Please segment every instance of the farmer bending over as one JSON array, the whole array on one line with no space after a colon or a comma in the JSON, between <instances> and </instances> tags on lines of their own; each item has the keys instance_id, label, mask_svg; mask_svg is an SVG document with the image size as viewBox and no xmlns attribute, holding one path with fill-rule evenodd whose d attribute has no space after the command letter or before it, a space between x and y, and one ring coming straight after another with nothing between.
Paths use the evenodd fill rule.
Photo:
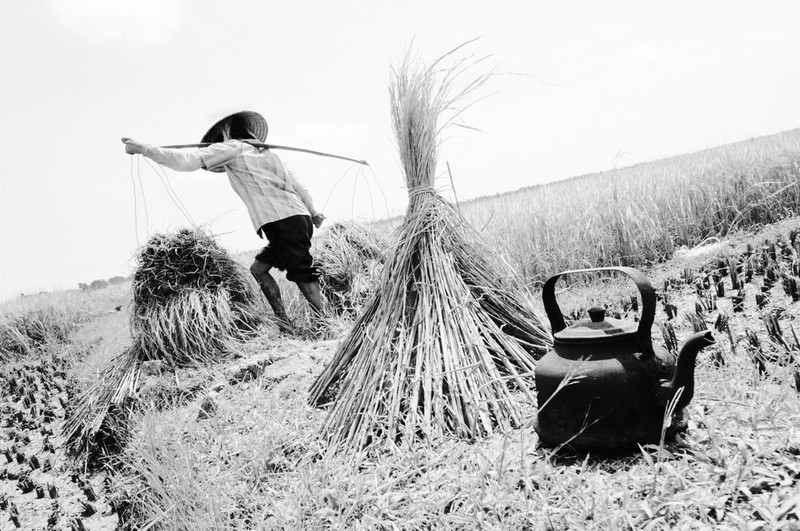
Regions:
<instances>
[{"instance_id":1,"label":"farmer bending over","mask_svg":"<svg viewBox=\"0 0 800 531\"><path fill-rule=\"evenodd\" d=\"M141 143L129 138L122 138L127 154L141 154L162 165L178 171L194 171L202 168L214 172L226 171L231 185L245 204L257 233L270 242L256 256L250 268L275 314L279 326L282 331L290 331L293 327L286 314L278 284L269 272L272 267L287 271L287 280L294 281L318 317L323 313L323 299L318 281L318 274L309 251L314 227L320 228L325 216L315 209L310 194L286 169L278 157L268 149L254 146L247 142L264 143L269 128L266 121L259 113L246 111L233 114L217 122L202 138L201 143L211 143L210 146L197 149L169 149Z\"/></svg>"}]
</instances>

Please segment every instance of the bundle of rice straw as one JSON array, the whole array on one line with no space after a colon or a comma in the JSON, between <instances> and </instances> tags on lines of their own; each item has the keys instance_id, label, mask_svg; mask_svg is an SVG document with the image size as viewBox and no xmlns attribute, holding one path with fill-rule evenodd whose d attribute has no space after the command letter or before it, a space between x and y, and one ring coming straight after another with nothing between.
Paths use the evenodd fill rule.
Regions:
<instances>
[{"instance_id":1,"label":"bundle of rice straw","mask_svg":"<svg viewBox=\"0 0 800 531\"><path fill-rule=\"evenodd\" d=\"M517 390L532 400L530 389L536 359L549 349L550 339L540 317L523 297L510 290L506 279L514 276L453 207L433 190L440 133L460 112L455 103L481 86L490 74L477 78L456 95L450 94L458 76L479 62L471 58L455 61L451 67L443 66L464 44L426 67L408 55L395 73L390 89L393 123L410 198L399 241L387 258L379 287L330 362L311 388L310 403L319 406L330 402L330 409L322 430L331 447L352 453L382 441L409 445L419 438L432 439L444 436L472 439L517 426L521 420L512 391ZM454 116L440 126L439 117L446 111Z\"/></svg>"},{"instance_id":2,"label":"bundle of rice straw","mask_svg":"<svg viewBox=\"0 0 800 531\"><path fill-rule=\"evenodd\" d=\"M376 231L357 223L346 221L337 223L321 235L321 242L313 255L320 275L320 283L323 294L337 314L354 312L364 304L377 286L381 271L386 247L386 243Z\"/></svg>"},{"instance_id":3,"label":"bundle of rice straw","mask_svg":"<svg viewBox=\"0 0 800 531\"><path fill-rule=\"evenodd\" d=\"M154 235L138 255L138 266L133 279L133 296L135 310L131 317L131 329L138 350L145 360L159 359L180 366L216 361L221 354L229 352L237 340L246 339L248 333L261 323L265 314L264 299L250 272L231 258L211 235L201 230L181 229L177 233Z\"/></svg>"},{"instance_id":4,"label":"bundle of rice straw","mask_svg":"<svg viewBox=\"0 0 800 531\"><path fill-rule=\"evenodd\" d=\"M143 362L158 360L169 368L203 365L215 362L234 352L237 343L247 338L263 320L266 310L264 300L250 272L232 259L211 235L199 229L181 229L171 234L156 234L140 249L133 281L133 309L130 322L133 344L101 371L98 380L79 397L76 407L65 424L65 433L72 449L80 454L90 448L112 408L122 407L138 388Z\"/></svg>"}]
</instances>

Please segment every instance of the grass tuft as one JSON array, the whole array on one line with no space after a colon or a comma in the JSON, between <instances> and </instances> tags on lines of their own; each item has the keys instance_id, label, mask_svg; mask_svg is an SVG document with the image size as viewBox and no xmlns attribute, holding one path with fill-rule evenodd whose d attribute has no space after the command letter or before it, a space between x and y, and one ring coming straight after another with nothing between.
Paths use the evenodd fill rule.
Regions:
<instances>
[{"instance_id":1,"label":"grass tuft","mask_svg":"<svg viewBox=\"0 0 800 531\"><path fill-rule=\"evenodd\" d=\"M66 342L78 325L88 320L91 314L85 300L86 296L63 294L41 297L25 297L4 304L0 316L0 361L6 361L16 357L30 355L41 348Z\"/></svg>"}]
</instances>

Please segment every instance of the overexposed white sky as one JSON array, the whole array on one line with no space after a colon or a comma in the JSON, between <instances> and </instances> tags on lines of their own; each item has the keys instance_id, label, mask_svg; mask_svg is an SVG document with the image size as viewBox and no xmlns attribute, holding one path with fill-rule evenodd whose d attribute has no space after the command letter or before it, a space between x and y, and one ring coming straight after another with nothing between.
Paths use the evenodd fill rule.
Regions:
<instances>
[{"instance_id":1,"label":"overexposed white sky","mask_svg":"<svg viewBox=\"0 0 800 531\"><path fill-rule=\"evenodd\" d=\"M413 0L400 2L356 0L319 1L99 0L34 0L0 2L0 301L20 293L77 287L77 283L132 273L135 250L153 232L173 230L189 223L153 168L124 154L121 135L156 144L193 143L218 119L239 109L260 111L270 123L269 142L335 153L369 161L371 169L360 172L352 163L286 152L277 152L303 180L330 219L378 219L403 211L407 197L390 126L388 88L391 67L399 63L411 43L428 60L476 36L481 38L468 49L477 54L491 54L499 73L485 86L488 97L469 110L464 121L481 131L453 130L440 159L440 172L449 161L459 198L465 199L514 190L525 186L646 161L800 127L800 3L793 1L560 1ZM209 227L233 253L261 247L245 209L222 174L167 172L170 185L194 222Z\"/></svg>"}]
</instances>

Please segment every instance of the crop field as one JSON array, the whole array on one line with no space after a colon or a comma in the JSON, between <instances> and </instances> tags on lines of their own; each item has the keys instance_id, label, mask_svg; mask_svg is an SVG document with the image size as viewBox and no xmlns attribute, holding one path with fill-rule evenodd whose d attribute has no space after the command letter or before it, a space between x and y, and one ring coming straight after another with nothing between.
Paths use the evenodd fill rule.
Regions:
<instances>
[{"instance_id":1,"label":"crop field","mask_svg":"<svg viewBox=\"0 0 800 531\"><path fill-rule=\"evenodd\" d=\"M800 188L797 184L800 173L800 130L745 141L718 148L607 172L577 177L556 183L529 188L460 204L464 214L475 227L482 228L488 239L504 252L525 280L543 280L553 272L571 268L610 265L648 266L671 257L674 251L684 246L692 248L713 237L724 238L740 230L765 225L797 215L800 210Z\"/></svg>"},{"instance_id":2,"label":"crop field","mask_svg":"<svg viewBox=\"0 0 800 531\"><path fill-rule=\"evenodd\" d=\"M211 356L195 352L194 362L177 368L152 353L136 378L124 384L131 392L112 406L86 446L72 444L68 431L91 388L114 374L110 367L142 342L133 285L129 282L95 290L52 293L8 301L0 311L0 531L15 529L529 529L533 530L800 529L800 257L800 130L459 204L463 217L480 233L495 258L507 262L515 274L506 285L541 312L541 284L551 275L568 269L616 265L635 266L647 275L658 297L652 341L674 352L692 333L709 329L717 341L696 359L694 397L681 415L660 419L675 435L620 455L603 455L541 445L536 429L537 408L533 375L526 374L528 389L509 387L522 417L512 428L469 440L447 435L404 444L367 447L355 453L341 452L322 435L329 409L309 404L309 391L370 300L394 241L380 226L353 226L320 232L314 245L326 271L322 284L333 307L325 334L310 329L286 336L268 319ZM585 316L586 309L601 304L615 317L633 321L639 314L635 285L605 274L558 284L557 296L568 322ZM280 279L290 317L298 324L309 323L308 309L293 284ZM209 343L185 340L181 353ZM173 313L170 327L180 334L180 315ZM340 235L358 233L358 245ZM250 256L233 257L244 265Z\"/></svg>"}]
</instances>

